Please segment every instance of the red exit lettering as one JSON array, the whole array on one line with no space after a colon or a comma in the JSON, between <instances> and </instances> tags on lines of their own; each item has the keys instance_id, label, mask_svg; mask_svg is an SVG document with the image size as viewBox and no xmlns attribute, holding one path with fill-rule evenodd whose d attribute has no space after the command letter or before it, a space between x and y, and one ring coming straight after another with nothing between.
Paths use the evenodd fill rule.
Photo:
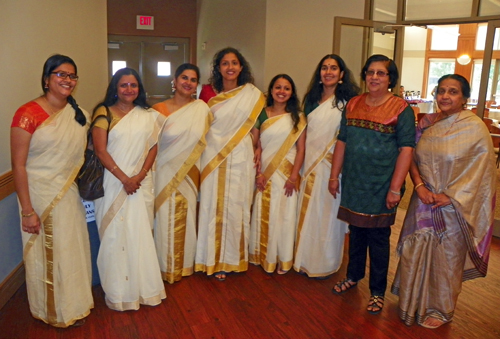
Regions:
<instances>
[{"instance_id":1,"label":"red exit lettering","mask_svg":"<svg viewBox=\"0 0 500 339\"><path fill-rule=\"evenodd\" d=\"M141 16L140 19L140 25L151 25L151 17Z\"/></svg>"}]
</instances>

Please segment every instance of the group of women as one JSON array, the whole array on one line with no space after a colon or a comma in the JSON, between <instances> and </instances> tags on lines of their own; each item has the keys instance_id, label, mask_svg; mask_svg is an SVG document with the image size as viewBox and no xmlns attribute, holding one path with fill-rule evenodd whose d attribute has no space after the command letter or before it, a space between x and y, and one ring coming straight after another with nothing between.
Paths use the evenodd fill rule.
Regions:
<instances>
[{"instance_id":1,"label":"group of women","mask_svg":"<svg viewBox=\"0 0 500 339\"><path fill-rule=\"evenodd\" d=\"M54 55L45 62L42 78L43 95L19 108L14 117L10 134L13 171L21 212L28 295L32 316L56 327L80 325L93 307L89 247L85 218L74 180L83 161L87 130L90 126L95 150L104 167L104 196L94 202L101 243L97 263L107 305L114 310L138 309L140 304L157 305L166 295L162 279L171 283L199 271L225 281L228 273L247 271L248 261L261 266L266 272L284 274L291 269L313 278L327 278L341 267L345 234L350 232L347 276L331 289L338 295L353 289L364 276L368 250L370 257L370 298L366 311L375 314L382 310L387 282L391 229L409 171L415 187L398 246L401 257L392 291L400 296L400 317L409 325L414 322L433 329L451 320L463 280L486 275L493 217L494 179L493 150L487 129L478 117L462 108L471 93L467 81L459 75L447 75L439 80L437 98L441 112L424 117L415 132L415 117L407 102L388 91L396 86L399 75L395 63L384 55L372 55L361 70L368 92L362 95L343 59L332 53L319 60L301 106L292 77L281 73L271 80L266 97L254 85L250 66L238 49L226 48L215 54L209 84L202 87L199 100L194 99L200 76L197 66L183 63L175 72L173 97L150 108L139 74L129 67L118 71L112 78L103 101L95 107L92 118L77 105L71 94L78 79L76 64L68 56Z\"/></svg>"}]
</instances>

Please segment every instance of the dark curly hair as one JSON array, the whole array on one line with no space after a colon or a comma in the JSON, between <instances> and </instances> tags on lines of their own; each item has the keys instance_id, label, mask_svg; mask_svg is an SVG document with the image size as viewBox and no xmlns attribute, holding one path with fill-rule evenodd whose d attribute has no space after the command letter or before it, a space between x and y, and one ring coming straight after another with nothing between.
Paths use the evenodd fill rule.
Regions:
<instances>
[{"instance_id":1,"label":"dark curly hair","mask_svg":"<svg viewBox=\"0 0 500 339\"><path fill-rule=\"evenodd\" d=\"M47 93L49 89L46 85L48 79L54 70L58 67L63 64L69 64L73 66L75 70L75 74L77 74L77 68L76 64L73 59L67 56L59 54L55 54L48 58L44 64L43 69L41 80L42 89L44 93ZM86 122L86 117L74 98L70 94L67 98L68 103L70 104L75 111L75 119L81 126L85 126Z\"/></svg>"},{"instance_id":2,"label":"dark curly hair","mask_svg":"<svg viewBox=\"0 0 500 339\"><path fill-rule=\"evenodd\" d=\"M384 55L379 54L375 54L370 56L365 63L364 67L362 68L361 75L363 81L366 81L366 72L371 64L371 63L376 62L384 62L389 74L389 90L395 87L399 78L399 72L395 62L391 59Z\"/></svg>"},{"instance_id":3,"label":"dark curly hair","mask_svg":"<svg viewBox=\"0 0 500 339\"><path fill-rule=\"evenodd\" d=\"M117 94L118 90L118 83L123 76L128 75L133 75L136 79L138 83L139 89L138 97L134 100L134 104L148 110L151 106L147 103L146 92L144 88L143 84L139 75L134 69L130 68L122 68L115 73L112 78L107 88L106 94L104 99L105 100L96 105L93 111L94 116L98 108L102 106L109 107L114 105L118 100Z\"/></svg>"},{"instance_id":4,"label":"dark curly hair","mask_svg":"<svg viewBox=\"0 0 500 339\"><path fill-rule=\"evenodd\" d=\"M212 68L211 75L208 81L215 89L218 93L223 91L223 80L222 76L220 72L220 63L223 57L227 54L231 53L235 54L241 65L242 69L238 77L237 82L238 86L240 86L249 83L253 84L254 80L253 76L251 72L250 65L240 52L236 49L231 47L227 47L217 52L214 56L212 63Z\"/></svg>"},{"instance_id":5,"label":"dark curly hair","mask_svg":"<svg viewBox=\"0 0 500 339\"><path fill-rule=\"evenodd\" d=\"M318 64L314 72L305 95L302 105L304 109L306 105L313 105L320 102L323 91L323 85L321 82L321 68L325 60L332 59L336 61L341 72L344 72L342 79L342 83L338 83L335 89L335 96L332 103L334 107L342 110L344 107L344 103L360 93L360 88L355 81L352 73L341 57L335 54L328 54L322 58Z\"/></svg>"},{"instance_id":6,"label":"dark curly hair","mask_svg":"<svg viewBox=\"0 0 500 339\"><path fill-rule=\"evenodd\" d=\"M294 124L294 131L297 131L297 127L300 120L299 114L300 110L300 101L297 94L296 87L293 80L289 75L285 74L279 74L272 78L268 87L266 102L266 106L269 107L274 105L274 100L271 93L275 83L278 79L282 78L288 81L292 87L292 91L291 95L286 104L285 111L291 114L292 120Z\"/></svg>"}]
</instances>

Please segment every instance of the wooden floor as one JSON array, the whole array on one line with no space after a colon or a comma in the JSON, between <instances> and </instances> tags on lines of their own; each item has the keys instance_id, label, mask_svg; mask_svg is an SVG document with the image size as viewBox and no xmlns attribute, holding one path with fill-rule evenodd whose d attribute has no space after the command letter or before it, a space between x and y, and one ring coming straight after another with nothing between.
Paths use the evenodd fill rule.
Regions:
<instances>
[{"instance_id":1,"label":"wooden floor","mask_svg":"<svg viewBox=\"0 0 500 339\"><path fill-rule=\"evenodd\" d=\"M172 285L166 284L168 298L158 307L141 307L140 311L115 312L105 306L102 288L94 288L95 307L82 328L56 329L32 318L29 311L25 285L21 288L0 312L0 338L211 338L432 338L500 338L500 239L494 238L488 277L464 283L453 321L433 331L416 325L407 328L397 317L397 297L387 292L385 309L378 315L371 315L365 309L369 295L367 278L363 279L357 288L342 296L331 294L332 285L345 275L346 259L340 271L327 280L310 279L293 272L280 276L276 274L268 275L252 264L247 273L230 275L224 283L202 274L196 274ZM393 253L404 211L400 211L397 225L393 226L392 252L389 275L389 286L392 282L398 257Z\"/></svg>"}]
</instances>

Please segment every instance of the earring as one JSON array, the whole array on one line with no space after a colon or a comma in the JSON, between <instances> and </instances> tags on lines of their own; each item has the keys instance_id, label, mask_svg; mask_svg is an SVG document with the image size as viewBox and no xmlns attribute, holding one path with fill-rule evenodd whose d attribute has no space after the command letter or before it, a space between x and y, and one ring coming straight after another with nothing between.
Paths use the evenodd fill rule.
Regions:
<instances>
[{"instance_id":1,"label":"earring","mask_svg":"<svg viewBox=\"0 0 500 339\"><path fill-rule=\"evenodd\" d=\"M175 93L176 89L175 83L174 80L171 81L172 93Z\"/></svg>"},{"instance_id":2,"label":"earring","mask_svg":"<svg viewBox=\"0 0 500 339\"><path fill-rule=\"evenodd\" d=\"M45 89L49 88L47 83L46 82L44 88L47 88Z\"/></svg>"},{"instance_id":3,"label":"earring","mask_svg":"<svg viewBox=\"0 0 500 339\"><path fill-rule=\"evenodd\" d=\"M117 94L115 94L114 97L117 98Z\"/></svg>"},{"instance_id":4,"label":"earring","mask_svg":"<svg viewBox=\"0 0 500 339\"><path fill-rule=\"evenodd\" d=\"M319 84L322 84L322 81L320 79Z\"/></svg>"},{"instance_id":5,"label":"earring","mask_svg":"<svg viewBox=\"0 0 500 339\"><path fill-rule=\"evenodd\" d=\"M338 84L342 84L343 82L343 81L341 78L338 82Z\"/></svg>"}]
</instances>

